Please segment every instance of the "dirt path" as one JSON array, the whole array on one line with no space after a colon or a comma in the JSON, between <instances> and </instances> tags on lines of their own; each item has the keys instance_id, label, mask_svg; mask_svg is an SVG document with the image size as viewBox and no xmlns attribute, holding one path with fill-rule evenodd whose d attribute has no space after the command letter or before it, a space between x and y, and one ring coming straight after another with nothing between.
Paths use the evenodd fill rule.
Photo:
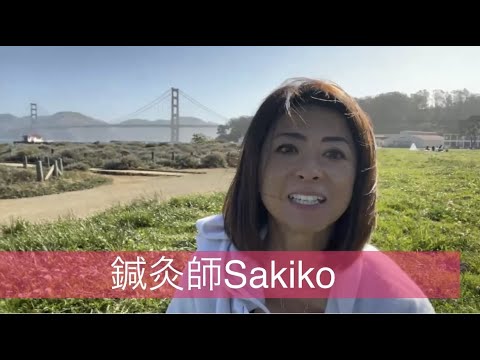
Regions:
<instances>
[{"instance_id":1,"label":"dirt path","mask_svg":"<svg viewBox=\"0 0 480 360\"><path fill-rule=\"evenodd\" d=\"M173 196L216 191L226 191L234 175L234 169L207 169L205 174L183 174L179 177L173 176L121 176L103 175L113 179L113 184L105 185L93 189L29 198L0 200L0 224L8 224L13 218L21 218L33 222L55 221L59 217L67 216L86 217L105 210L117 204L125 204L142 197L150 198L157 195L160 200L166 200Z\"/></svg>"},{"instance_id":2,"label":"dirt path","mask_svg":"<svg viewBox=\"0 0 480 360\"><path fill-rule=\"evenodd\" d=\"M95 168L91 168L90 171L94 173L100 174L115 175L132 175L155 176L168 176L179 177L184 175L183 173L177 172L165 172L159 171L137 170L110 170Z\"/></svg>"}]
</instances>

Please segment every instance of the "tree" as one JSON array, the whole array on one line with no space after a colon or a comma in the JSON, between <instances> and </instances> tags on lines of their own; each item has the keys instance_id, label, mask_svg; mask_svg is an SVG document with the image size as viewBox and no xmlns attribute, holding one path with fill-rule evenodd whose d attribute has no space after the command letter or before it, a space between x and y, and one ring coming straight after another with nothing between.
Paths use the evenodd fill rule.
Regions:
<instances>
[{"instance_id":1,"label":"tree","mask_svg":"<svg viewBox=\"0 0 480 360\"><path fill-rule=\"evenodd\" d=\"M476 143L477 140L480 136L480 116L471 116L464 124L463 133L470 142L471 144L471 148L477 148Z\"/></svg>"},{"instance_id":2,"label":"tree","mask_svg":"<svg viewBox=\"0 0 480 360\"><path fill-rule=\"evenodd\" d=\"M411 95L411 98L415 109L421 111L428 109L429 105L430 97L430 93L426 90L421 90Z\"/></svg>"},{"instance_id":3,"label":"tree","mask_svg":"<svg viewBox=\"0 0 480 360\"><path fill-rule=\"evenodd\" d=\"M410 99L408 95L398 92L391 92L378 95L373 98L367 98L359 101L361 107L368 113L371 118L377 133L395 133L409 128L410 117L412 119L411 110L412 108Z\"/></svg>"},{"instance_id":4,"label":"tree","mask_svg":"<svg viewBox=\"0 0 480 360\"><path fill-rule=\"evenodd\" d=\"M240 116L242 117L230 119L226 125L221 125L217 128L218 140L224 140L238 142L241 138L245 136L252 119L252 117L248 116Z\"/></svg>"},{"instance_id":5,"label":"tree","mask_svg":"<svg viewBox=\"0 0 480 360\"><path fill-rule=\"evenodd\" d=\"M190 141L194 144L200 144L208 142L208 139L206 135L200 133L196 133L192 135L192 140Z\"/></svg>"},{"instance_id":6,"label":"tree","mask_svg":"<svg viewBox=\"0 0 480 360\"><path fill-rule=\"evenodd\" d=\"M228 133L230 129L230 125L226 124L227 125L219 125L217 128L217 134L219 138L223 138L227 137Z\"/></svg>"}]
</instances>

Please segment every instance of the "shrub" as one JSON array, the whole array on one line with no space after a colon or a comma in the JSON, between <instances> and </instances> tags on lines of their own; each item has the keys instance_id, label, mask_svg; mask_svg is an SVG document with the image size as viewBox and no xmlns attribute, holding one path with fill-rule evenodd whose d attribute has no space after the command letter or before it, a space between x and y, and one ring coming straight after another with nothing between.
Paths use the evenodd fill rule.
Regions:
<instances>
[{"instance_id":1,"label":"shrub","mask_svg":"<svg viewBox=\"0 0 480 360\"><path fill-rule=\"evenodd\" d=\"M196 158L192 156L181 155L177 157L176 158L174 162L174 167L177 168L181 169L194 168L198 168L200 164L199 160Z\"/></svg>"},{"instance_id":2,"label":"shrub","mask_svg":"<svg viewBox=\"0 0 480 360\"><path fill-rule=\"evenodd\" d=\"M75 170L80 171L88 171L90 167L86 164L82 162L77 162L64 166L64 170L67 171L71 171Z\"/></svg>"},{"instance_id":3,"label":"shrub","mask_svg":"<svg viewBox=\"0 0 480 360\"><path fill-rule=\"evenodd\" d=\"M104 169L117 170L124 170L135 169L140 168L141 164L140 160L136 157L132 155L129 155L117 160L106 161L103 167Z\"/></svg>"},{"instance_id":4,"label":"shrub","mask_svg":"<svg viewBox=\"0 0 480 360\"><path fill-rule=\"evenodd\" d=\"M201 165L202 167L211 168L222 168L227 167L227 163L223 154L216 152L211 153L205 156L201 159Z\"/></svg>"},{"instance_id":5,"label":"shrub","mask_svg":"<svg viewBox=\"0 0 480 360\"><path fill-rule=\"evenodd\" d=\"M24 159L25 156L27 156L28 162L32 162L36 160L40 155L40 154L37 149L31 148L32 149L27 149L21 150L10 156L7 156L6 160L9 161L22 163Z\"/></svg>"},{"instance_id":6,"label":"shrub","mask_svg":"<svg viewBox=\"0 0 480 360\"><path fill-rule=\"evenodd\" d=\"M25 169L8 169L2 168L0 171L0 183L8 185L13 185L19 183L23 183L27 182L28 183L36 180L36 173L33 171Z\"/></svg>"},{"instance_id":7,"label":"shrub","mask_svg":"<svg viewBox=\"0 0 480 360\"><path fill-rule=\"evenodd\" d=\"M231 167L237 167L239 162L240 156L241 155L237 152L228 152L226 156L226 161L228 166Z\"/></svg>"}]
</instances>

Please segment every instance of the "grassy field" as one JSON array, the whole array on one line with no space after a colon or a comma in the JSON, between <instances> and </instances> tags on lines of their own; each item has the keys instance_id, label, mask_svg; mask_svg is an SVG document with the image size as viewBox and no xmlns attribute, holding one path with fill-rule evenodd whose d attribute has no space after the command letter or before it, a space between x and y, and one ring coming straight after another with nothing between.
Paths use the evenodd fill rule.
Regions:
<instances>
[{"instance_id":1,"label":"grassy field","mask_svg":"<svg viewBox=\"0 0 480 360\"><path fill-rule=\"evenodd\" d=\"M53 176L46 181L42 182L36 181L36 169L32 168L26 168L28 169L9 167L0 165L0 199L8 199L21 198L54 194L70 191L74 191L88 189L112 182L109 178L80 171L64 171L63 176L56 178ZM43 169L46 173L46 168Z\"/></svg>"},{"instance_id":2,"label":"grassy field","mask_svg":"<svg viewBox=\"0 0 480 360\"><path fill-rule=\"evenodd\" d=\"M415 152L397 149L379 149L379 221L372 242L383 250L447 250L460 251L462 255L462 272L461 276L462 294L460 299L432 300L437 313L480 313L480 151L451 151L447 153ZM220 212L224 194L219 193L173 199L166 203L160 203L154 199L138 201L128 206L115 208L102 214L83 220L66 219L52 224L33 225L19 221L3 228L0 233L0 250L193 250L195 245L195 221L201 217ZM36 299L2 299L0 303L0 312L85 313L132 313L136 312L163 313L170 300L150 299L120 300L106 299L86 300L70 299L58 300Z\"/></svg>"}]
</instances>

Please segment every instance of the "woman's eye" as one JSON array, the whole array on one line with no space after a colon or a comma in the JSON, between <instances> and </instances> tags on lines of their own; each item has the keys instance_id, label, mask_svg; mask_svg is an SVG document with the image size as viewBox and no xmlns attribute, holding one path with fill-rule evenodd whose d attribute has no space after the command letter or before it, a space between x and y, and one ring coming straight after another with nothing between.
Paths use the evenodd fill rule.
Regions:
<instances>
[{"instance_id":1,"label":"woman's eye","mask_svg":"<svg viewBox=\"0 0 480 360\"><path fill-rule=\"evenodd\" d=\"M328 158L333 159L344 159L346 158L343 152L342 152L338 150L330 150L325 153L325 154Z\"/></svg>"},{"instance_id":2,"label":"woman's eye","mask_svg":"<svg viewBox=\"0 0 480 360\"><path fill-rule=\"evenodd\" d=\"M283 144L285 145L279 145L281 146L277 147L276 152L281 153L293 153L297 152L297 150L293 145L289 145Z\"/></svg>"}]
</instances>

